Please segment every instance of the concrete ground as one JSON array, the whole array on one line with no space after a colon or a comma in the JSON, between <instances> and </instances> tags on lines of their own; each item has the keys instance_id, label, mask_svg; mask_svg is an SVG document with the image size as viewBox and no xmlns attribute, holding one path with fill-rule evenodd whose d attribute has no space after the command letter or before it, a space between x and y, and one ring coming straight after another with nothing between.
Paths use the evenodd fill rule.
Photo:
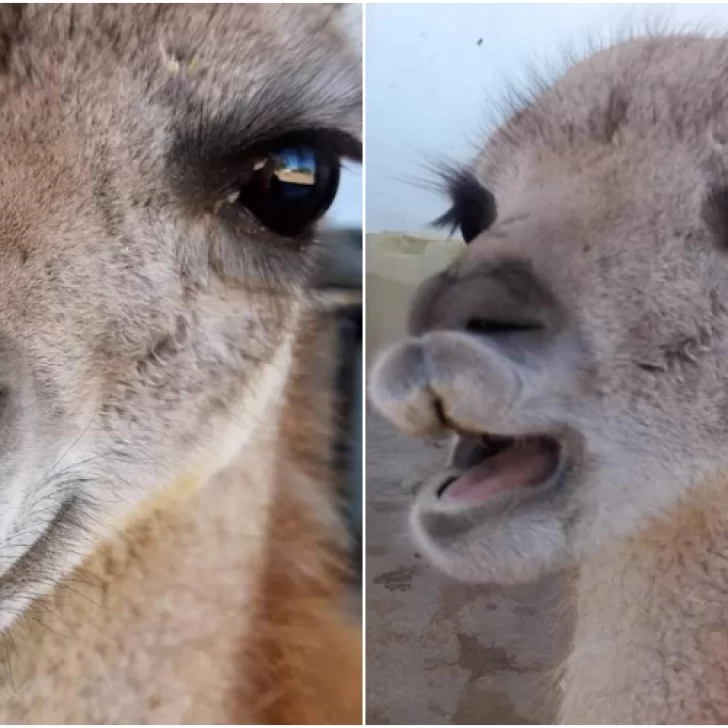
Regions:
<instances>
[{"instance_id":1,"label":"concrete ground","mask_svg":"<svg viewBox=\"0 0 728 728\"><path fill-rule=\"evenodd\" d=\"M367 420L366 481L367 518L366 525L367 722L371 724L513 724L553 722L559 667L568 638L564 577L555 577L530 585L509 589L461 584L446 577L431 567L413 547L406 524L410 498L406 485L417 476L443 465L447 446L436 442L423 443L400 436L370 410Z\"/></svg>"}]
</instances>

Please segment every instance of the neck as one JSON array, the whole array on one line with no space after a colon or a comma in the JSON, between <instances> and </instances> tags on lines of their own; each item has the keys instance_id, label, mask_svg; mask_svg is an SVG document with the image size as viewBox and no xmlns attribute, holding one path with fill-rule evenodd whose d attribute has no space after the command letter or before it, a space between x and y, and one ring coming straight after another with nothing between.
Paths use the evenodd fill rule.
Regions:
<instances>
[{"instance_id":1,"label":"neck","mask_svg":"<svg viewBox=\"0 0 728 728\"><path fill-rule=\"evenodd\" d=\"M240 723L251 717L243 712L247 701L238 699L248 688L245 647L255 628L255 610L267 548L266 533L272 499L271 478L263 474L273 467L265 453L275 453L274 447L259 447L254 459L258 471L253 474L242 453L240 458L207 482L192 476L171 485L154 501L144 504L121 532L109 539L76 570L30 608L3 636L8 664L3 666L2 681L13 680L0 699L0 717L3 723L164 723L229 722L232 712ZM231 677L240 674L237 684Z\"/></svg>"},{"instance_id":2,"label":"neck","mask_svg":"<svg viewBox=\"0 0 728 728\"><path fill-rule=\"evenodd\" d=\"M291 371L280 407L266 411L265 426L255 428L243 449L212 477L198 472L166 489L158 499L144 505L130 522L50 593L38 601L0 639L0 724L210 724L359 723L361 719L361 631L341 611L343 576L341 530L329 462L331 407L328 392L330 373L313 355L332 360L315 331L303 340L297 358L306 364Z\"/></svg>"},{"instance_id":3,"label":"neck","mask_svg":"<svg viewBox=\"0 0 728 728\"><path fill-rule=\"evenodd\" d=\"M577 590L577 622L572 653L567 662L562 722L573 724L598 723L636 724L653 723L726 723L728 719L728 625L725 616L728 605L728 480L724 479L694 492L665 516L652 521L643 531L604 550L581 567Z\"/></svg>"}]
</instances>

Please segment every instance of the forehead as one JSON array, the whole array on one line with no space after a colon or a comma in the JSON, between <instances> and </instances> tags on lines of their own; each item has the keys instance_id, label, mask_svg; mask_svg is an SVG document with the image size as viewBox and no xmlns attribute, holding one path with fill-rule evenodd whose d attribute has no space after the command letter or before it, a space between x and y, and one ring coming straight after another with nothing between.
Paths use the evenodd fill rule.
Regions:
<instances>
[{"instance_id":1,"label":"forehead","mask_svg":"<svg viewBox=\"0 0 728 728\"><path fill-rule=\"evenodd\" d=\"M306 5L30 5L19 9L0 7L0 131L16 125L35 141L48 131L53 116L98 117L98 121L118 128L130 123L143 127L197 128L201 125L234 126L236 134L260 134L275 120L307 126L327 126L358 133L361 92L359 56L342 29L338 11L326 6Z\"/></svg>"},{"instance_id":2,"label":"forehead","mask_svg":"<svg viewBox=\"0 0 728 728\"><path fill-rule=\"evenodd\" d=\"M728 41L687 35L663 37L641 37L604 49L571 66L562 76L546 86L540 79L532 92L511 90L505 101L506 120L494 135L491 147L483 156L488 157L498 150L493 147L531 141L560 153L586 140L608 145L629 137L655 133L675 141L697 141L710 121L720 118L728 88L728 83L722 70L728 60Z\"/></svg>"},{"instance_id":3,"label":"forehead","mask_svg":"<svg viewBox=\"0 0 728 728\"><path fill-rule=\"evenodd\" d=\"M204 58L211 59L218 70L226 71L223 65L238 66L244 60L249 73L261 72L265 67L282 69L295 60L306 66L324 56L343 51L347 44L338 11L328 6L236 4L168 5L144 4L88 4L0 6L1 44L0 67L5 78L39 79L64 66L80 69L86 66L100 74L108 73L114 65L102 63L105 58L127 66L146 66L153 76L157 65L151 61L160 55L169 62Z\"/></svg>"},{"instance_id":4,"label":"forehead","mask_svg":"<svg viewBox=\"0 0 728 728\"><path fill-rule=\"evenodd\" d=\"M569 197L562 204L591 195L589 209L596 210L603 200L612 209L631 200L645 207L652 202L661 203L660 192L686 192L710 185L711 140L728 135L728 111L724 110L728 87L723 69L728 58L728 41L690 36L637 38L601 51L574 65L548 88L540 87L528 100L508 105L506 121L493 133L475 164L480 178L500 199L540 187L544 198L559 190Z\"/></svg>"},{"instance_id":5,"label":"forehead","mask_svg":"<svg viewBox=\"0 0 728 728\"><path fill-rule=\"evenodd\" d=\"M0 205L4 222L14 209L30 217L53 214L48 198L99 197L99 185L118 197L127 189L146 193L160 187L160 175L169 174L170 159L180 151L193 165L212 152L224 161L225 155L247 144L296 129L325 128L358 136L361 114L361 78L359 54L341 28L340 10L320 5L56 5L0 6Z\"/></svg>"},{"instance_id":6,"label":"forehead","mask_svg":"<svg viewBox=\"0 0 728 728\"><path fill-rule=\"evenodd\" d=\"M652 141L636 139L622 146L584 145L566 155L531 145L512 150L512 174L502 177L495 194L498 216L493 226L464 250L468 267L505 260L526 260L542 279L553 285L563 282L562 294L577 295L586 286L587 294L594 294L595 276L608 287L646 283L666 267L686 267L688 258L697 262L715 246L701 243L707 233L703 215L706 193L710 188L700 156L691 145L653 148Z\"/></svg>"}]
</instances>

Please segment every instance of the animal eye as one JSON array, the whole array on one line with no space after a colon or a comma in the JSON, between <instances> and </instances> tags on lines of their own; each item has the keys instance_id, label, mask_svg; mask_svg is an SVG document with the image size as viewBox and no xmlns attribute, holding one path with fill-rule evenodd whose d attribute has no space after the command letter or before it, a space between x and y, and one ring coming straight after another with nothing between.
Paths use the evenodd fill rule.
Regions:
<instances>
[{"instance_id":1,"label":"animal eye","mask_svg":"<svg viewBox=\"0 0 728 728\"><path fill-rule=\"evenodd\" d=\"M336 195L339 183L341 162L338 154L322 146L291 143L265 150L254 158L249 175L239 191L238 202L270 230L282 236L295 236L307 230L328 210Z\"/></svg>"}]
</instances>

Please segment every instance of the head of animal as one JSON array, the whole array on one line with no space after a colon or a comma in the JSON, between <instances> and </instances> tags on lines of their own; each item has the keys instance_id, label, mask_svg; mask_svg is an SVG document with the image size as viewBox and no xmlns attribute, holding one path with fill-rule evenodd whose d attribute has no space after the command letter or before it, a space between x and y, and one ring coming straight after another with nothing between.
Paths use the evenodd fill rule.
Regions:
<instances>
[{"instance_id":1,"label":"head of animal","mask_svg":"<svg viewBox=\"0 0 728 728\"><path fill-rule=\"evenodd\" d=\"M335 197L341 159L359 156L360 64L334 7L289 5L93 5L2 7L0 15L0 628L8 624L36 597L57 582L140 502L152 497L164 484L223 468L254 429L265 424L267 408L280 394L290 358L291 338L311 296L309 281L317 250L316 223Z\"/></svg>"},{"instance_id":2,"label":"head of animal","mask_svg":"<svg viewBox=\"0 0 728 728\"><path fill-rule=\"evenodd\" d=\"M728 42L694 36L641 37L601 51L570 68L560 79L517 108L489 138L471 167L449 179L454 205L444 220L460 226L467 245L452 265L420 286L411 305L410 336L383 354L372 373L371 397L380 410L404 431L418 435L452 430L458 437L447 469L420 488L412 510L413 529L422 547L443 570L468 580L509 583L530 579L583 560L609 542L632 534L728 467L728 123Z\"/></svg>"}]
</instances>

